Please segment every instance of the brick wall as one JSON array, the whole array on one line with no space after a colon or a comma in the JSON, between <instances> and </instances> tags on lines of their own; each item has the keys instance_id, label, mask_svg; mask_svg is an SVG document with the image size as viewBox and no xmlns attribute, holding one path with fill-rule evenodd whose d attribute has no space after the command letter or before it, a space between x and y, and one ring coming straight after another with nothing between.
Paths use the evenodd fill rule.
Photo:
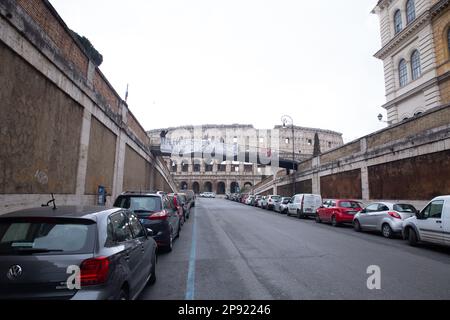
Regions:
<instances>
[{"instance_id":1,"label":"brick wall","mask_svg":"<svg viewBox=\"0 0 450 320\"><path fill-rule=\"evenodd\" d=\"M82 119L83 115L83 108L61 91L49 80L13 52L0 41L0 124L0 194L46 194L52 192L62 194L68 194L75 193Z\"/></svg>"},{"instance_id":2,"label":"brick wall","mask_svg":"<svg viewBox=\"0 0 450 320\"><path fill-rule=\"evenodd\" d=\"M86 179L85 188L85 194L89 195L93 195L97 194L97 190L100 185L104 186L108 192L112 192L113 183L116 147L116 135L94 117L92 117L91 124L88 158Z\"/></svg>"},{"instance_id":3,"label":"brick wall","mask_svg":"<svg viewBox=\"0 0 450 320\"><path fill-rule=\"evenodd\" d=\"M321 189L322 197L326 199L334 198L347 199L362 199L361 171L360 169L345 172L321 177L320 181L321 185Z\"/></svg>"},{"instance_id":4,"label":"brick wall","mask_svg":"<svg viewBox=\"0 0 450 320\"><path fill-rule=\"evenodd\" d=\"M437 127L448 125L450 122L450 108L443 108L425 115L412 121L408 121L399 125L393 127L379 133L371 135L367 137L367 143L368 149L372 149L390 142L415 136L418 134Z\"/></svg>"},{"instance_id":5,"label":"brick wall","mask_svg":"<svg viewBox=\"0 0 450 320\"><path fill-rule=\"evenodd\" d=\"M360 142L358 141L353 143L345 145L333 151L325 153L321 156L321 163L323 164L335 161L336 160L345 156L351 155L360 152Z\"/></svg>"},{"instance_id":6,"label":"brick wall","mask_svg":"<svg viewBox=\"0 0 450 320\"><path fill-rule=\"evenodd\" d=\"M56 47L60 50L60 54L65 58L70 65L77 69L79 73L86 77L89 60L58 19L53 13L49 6L47 6L43 0L16 0L18 5L22 7L27 14L43 29L45 33L53 42Z\"/></svg>"},{"instance_id":7,"label":"brick wall","mask_svg":"<svg viewBox=\"0 0 450 320\"><path fill-rule=\"evenodd\" d=\"M381 164L376 166L369 167L369 178L370 198L392 200L400 199L409 200L428 200L441 195L450 194L450 150L442 152L429 154L388 163Z\"/></svg>"}]
</instances>

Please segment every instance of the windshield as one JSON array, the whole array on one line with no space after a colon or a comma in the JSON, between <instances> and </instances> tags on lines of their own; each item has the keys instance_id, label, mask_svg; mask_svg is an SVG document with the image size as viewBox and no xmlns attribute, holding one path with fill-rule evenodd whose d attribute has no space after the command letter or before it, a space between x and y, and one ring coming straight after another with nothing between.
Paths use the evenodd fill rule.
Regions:
<instances>
[{"instance_id":1,"label":"windshield","mask_svg":"<svg viewBox=\"0 0 450 320\"><path fill-rule=\"evenodd\" d=\"M395 204L393 208L395 211L405 213L416 213L417 211L415 207L411 205L407 204Z\"/></svg>"},{"instance_id":2,"label":"windshield","mask_svg":"<svg viewBox=\"0 0 450 320\"><path fill-rule=\"evenodd\" d=\"M81 223L65 222L64 220L54 221L53 220L36 222L32 220L21 219L16 221L0 221L0 255L19 254L74 254L89 253L93 252L95 241L95 224L91 223Z\"/></svg>"},{"instance_id":3,"label":"windshield","mask_svg":"<svg viewBox=\"0 0 450 320\"><path fill-rule=\"evenodd\" d=\"M341 202L340 203L340 207L345 208L357 209L361 209L361 207L359 203L355 201L343 201Z\"/></svg>"},{"instance_id":4,"label":"windshield","mask_svg":"<svg viewBox=\"0 0 450 320\"><path fill-rule=\"evenodd\" d=\"M120 196L117 200L113 206L126 209L130 209L136 212L140 211L157 212L162 211L162 205L161 198L156 196L145 196L140 197L132 196Z\"/></svg>"}]
</instances>

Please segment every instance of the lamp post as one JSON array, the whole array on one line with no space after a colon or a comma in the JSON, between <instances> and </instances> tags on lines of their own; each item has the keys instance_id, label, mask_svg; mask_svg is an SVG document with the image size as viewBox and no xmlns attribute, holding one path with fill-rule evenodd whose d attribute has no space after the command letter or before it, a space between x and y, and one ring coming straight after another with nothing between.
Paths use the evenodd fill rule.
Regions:
<instances>
[{"instance_id":1,"label":"lamp post","mask_svg":"<svg viewBox=\"0 0 450 320\"><path fill-rule=\"evenodd\" d=\"M392 121L384 121L383 119L383 115L381 114L378 115L378 120L381 122L387 123L388 125L392 125Z\"/></svg>"},{"instance_id":2,"label":"lamp post","mask_svg":"<svg viewBox=\"0 0 450 320\"><path fill-rule=\"evenodd\" d=\"M285 129L290 125L291 125L292 133L292 169L294 174L293 185L293 197L296 193L296 188L295 169L295 131L293 118L288 115L286 115L282 117L281 122L282 120L283 128Z\"/></svg>"}]
</instances>

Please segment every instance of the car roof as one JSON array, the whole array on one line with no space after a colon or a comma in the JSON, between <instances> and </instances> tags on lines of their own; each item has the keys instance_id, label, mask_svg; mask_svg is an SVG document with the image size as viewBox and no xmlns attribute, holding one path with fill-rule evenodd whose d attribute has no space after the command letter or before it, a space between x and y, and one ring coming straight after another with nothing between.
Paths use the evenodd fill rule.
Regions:
<instances>
[{"instance_id":1,"label":"car roof","mask_svg":"<svg viewBox=\"0 0 450 320\"><path fill-rule=\"evenodd\" d=\"M109 215L116 212L125 210L121 208L108 208L96 206L61 206L54 210L53 207L43 207L26 209L13 212L6 214L0 216L0 219L7 218L31 218L40 217L63 218L81 218L96 221L98 217Z\"/></svg>"}]
</instances>

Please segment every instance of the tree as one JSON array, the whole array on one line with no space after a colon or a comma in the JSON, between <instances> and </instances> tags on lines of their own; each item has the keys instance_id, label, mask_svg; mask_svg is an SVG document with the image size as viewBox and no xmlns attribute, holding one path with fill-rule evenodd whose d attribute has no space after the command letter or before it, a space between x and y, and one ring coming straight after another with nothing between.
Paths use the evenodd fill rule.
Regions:
<instances>
[{"instance_id":1,"label":"tree","mask_svg":"<svg viewBox=\"0 0 450 320\"><path fill-rule=\"evenodd\" d=\"M81 36L77 33L71 30L72 34L79 42L83 47L85 51L85 52L96 66L98 67L102 64L103 60L103 56L97 51L90 41L86 37L82 36Z\"/></svg>"},{"instance_id":2,"label":"tree","mask_svg":"<svg viewBox=\"0 0 450 320\"><path fill-rule=\"evenodd\" d=\"M314 139L314 147L313 156L316 157L320 155L321 154L320 141L318 133L316 131Z\"/></svg>"}]
</instances>

